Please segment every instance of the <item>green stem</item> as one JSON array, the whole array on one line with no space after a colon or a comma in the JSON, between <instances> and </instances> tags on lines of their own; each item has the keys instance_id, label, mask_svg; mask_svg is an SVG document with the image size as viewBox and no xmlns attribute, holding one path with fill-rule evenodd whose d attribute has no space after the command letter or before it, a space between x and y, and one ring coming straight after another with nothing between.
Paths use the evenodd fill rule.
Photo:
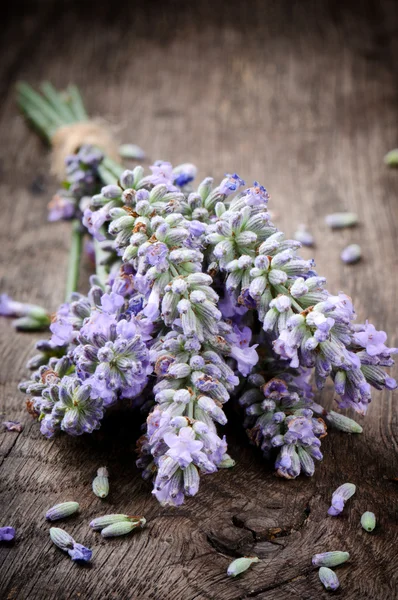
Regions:
<instances>
[{"instance_id":1,"label":"green stem","mask_svg":"<svg viewBox=\"0 0 398 600\"><path fill-rule=\"evenodd\" d=\"M75 85L68 85L67 91L70 97L70 106L75 116L78 121L85 121L90 120L85 109L84 104L82 98L78 89Z\"/></svg>"},{"instance_id":2,"label":"green stem","mask_svg":"<svg viewBox=\"0 0 398 600\"><path fill-rule=\"evenodd\" d=\"M100 242L96 239L94 239L95 256L96 270L96 274L101 284L105 286L107 282L109 274L106 264L104 262L108 256L108 254L103 248Z\"/></svg>"},{"instance_id":3,"label":"green stem","mask_svg":"<svg viewBox=\"0 0 398 600\"><path fill-rule=\"evenodd\" d=\"M79 220L73 220L71 245L70 250L67 277L65 296L66 301L69 301L72 293L77 291L79 275L80 262L82 250L83 230Z\"/></svg>"}]
</instances>

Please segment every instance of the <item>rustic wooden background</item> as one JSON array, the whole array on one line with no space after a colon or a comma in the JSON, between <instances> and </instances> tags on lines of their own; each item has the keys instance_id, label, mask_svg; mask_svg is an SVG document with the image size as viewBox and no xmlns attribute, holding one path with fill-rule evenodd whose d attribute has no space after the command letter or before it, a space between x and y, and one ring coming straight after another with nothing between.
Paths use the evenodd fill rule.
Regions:
<instances>
[{"instance_id":1,"label":"rustic wooden background","mask_svg":"<svg viewBox=\"0 0 398 600\"><path fill-rule=\"evenodd\" d=\"M398 20L395 0L352 2L294 1L246 2L185 1L110 3L73 1L13 3L1 37L0 167L1 171L1 289L24 301L36 301L53 311L62 300L69 239L69 224L46 224L46 205L57 183L49 177L47 151L16 111L14 85L20 78L35 84L45 78L60 86L72 81L81 86L89 111L119 123L121 140L141 144L152 159L162 158L177 163L189 160L198 165L201 176L236 171L247 180L260 179L270 190L277 223L290 235L298 223L307 223L316 237L315 256L319 272L328 276L330 289L351 293L361 319L368 317L391 333L390 343L396 345L398 173L383 167L383 153L398 144L397 42ZM4 320L0 323L1 417L23 421L23 433L0 432L1 484L0 525L15 525L18 538L13 546L0 548L0 596L9 599L247 600L327 599L310 558L316 552L339 549L350 551L351 561L337 570L342 589L336 594L345 600L397 598L397 472L398 420L393 395L376 392L360 437L333 432L323 442L325 458L312 479L302 478L292 482L276 479L257 451L249 447L235 415L227 431L236 468L203 478L199 495L177 510L159 507L134 464L134 445L140 429L135 415L123 410L110 415L101 431L87 438L46 441L24 409L25 398L16 390L38 335L18 334ZM51 544L43 514L50 505L70 498L81 502L81 513L67 522L65 528L94 551L93 568L78 568ZM137 535L106 542L88 529L89 519L109 511L145 514L149 527ZM332 490L347 480L358 485L357 493L339 519L326 517ZM324 226L323 215L342 208L360 213L360 227L333 233ZM98 465L109 466L112 490L107 501L94 498L90 484ZM226 578L226 567L235 556L257 554L262 561L238 579ZM339 251L349 242L361 242L364 255L363 263L351 267L340 264ZM373 534L364 533L358 522L364 510L374 510L379 524ZM319 400L330 407L333 397L330 387ZM271 540L269 529L281 528L281 536Z\"/></svg>"}]
</instances>

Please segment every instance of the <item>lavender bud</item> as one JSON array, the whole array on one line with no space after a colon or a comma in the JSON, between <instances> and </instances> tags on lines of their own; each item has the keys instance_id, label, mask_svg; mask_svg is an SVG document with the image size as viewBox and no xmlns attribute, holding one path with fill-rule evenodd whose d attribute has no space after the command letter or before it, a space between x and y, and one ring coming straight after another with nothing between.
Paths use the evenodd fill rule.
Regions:
<instances>
[{"instance_id":1,"label":"lavender bud","mask_svg":"<svg viewBox=\"0 0 398 600\"><path fill-rule=\"evenodd\" d=\"M325 221L328 226L333 229L337 229L354 226L358 223L358 218L355 213L347 212L342 212L340 213L334 213L330 214L325 217Z\"/></svg>"},{"instance_id":2,"label":"lavender bud","mask_svg":"<svg viewBox=\"0 0 398 600\"><path fill-rule=\"evenodd\" d=\"M49 532L52 542L61 549L65 551L69 549L73 548L74 542L73 538L65 531L59 528L51 527Z\"/></svg>"},{"instance_id":3,"label":"lavender bud","mask_svg":"<svg viewBox=\"0 0 398 600\"><path fill-rule=\"evenodd\" d=\"M46 514L46 519L52 521L65 518L75 513L79 510L79 504L76 502L71 501L58 504L49 509Z\"/></svg>"},{"instance_id":4,"label":"lavender bud","mask_svg":"<svg viewBox=\"0 0 398 600\"><path fill-rule=\"evenodd\" d=\"M115 537L128 534L132 531L137 528L143 528L146 523L146 519L143 517L136 517L134 521L133 520L116 522L106 527L102 530L101 535L106 538L111 537Z\"/></svg>"},{"instance_id":5,"label":"lavender bud","mask_svg":"<svg viewBox=\"0 0 398 600\"><path fill-rule=\"evenodd\" d=\"M15 537L15 530L13 527L9 526L3 526L5 527L0 527L0 541L4 541L7 542L12 541Z\"/></svg>"},{"instance_id":6,"label":"lavender bud","mask_svg":"<svg viewBox=\"0 0 398 600\"><path fill-rule=\"evenodd\" d=\"M319 567L334 567L344 563L349 560L350 556L348 552L338 551L331 551L333 552L328 552L317 554L312 557L312 565Z\"/></svg>"},{"instance_id":7,"label":"lavender bud","mask_svg":"<svg viewBox=\"0 0 398 600\"><path fill-rule=\"evenodd\" d=\"M326 420L332 425L338 429L345 432L350 433L362 433L363 429L361 426L352 419L345 416L334 411L330 411L326 416Z\"/></svg>"},{"instance_id":8,"label":"lavender bud","mask_svg":"<svg viewBox=\"0 0 398 600\"><path fill-rule=\"evenodd\" d=\"M235 466L236 462L234 459L227 454L225 454L222 459L222 461L218 464L218 468L232 468Z\"/></svg>"},{"instance_id":9,"label":"lavender bud","mask_svg":"<svg viewBox=\"0 0 398 600\"><path fill-rule=\"evenodd\" d=\"M312 235L307 229L305 225L300 225L295 233L294 232L293 238L298 241L304 246L311 247L314 245L314 239Z\"/></svg>"},{"instance_id":10,"label":"lavender bud","mask_svg":"<svg viewBox=\"0 0 398 600\"><path fill-rule=\"evenodd\" d=\"M390 167L398 167L398 149L394 149L390 151L384 156L384 163Z\"/></svg>"},{"instance_id":11,"label":"lavender bud","mask_svg":"<svg viewBox=\"0 0 398 600\"><path fill-rule=\"evenodd\" d=\"M339 586L339 581L336 574L329 568L325 567L321 567L319 571L319 578L326 590L335 591Z\"/></svg>"},{"instance_id":12,"label":"lavender bud","mask_svg":"<svg viewBox=\"0 0 398 600\"><path fill-rule=\"evenodd\" d=\"M120 198L122 192L119 186L110 184L111 185L104 186L101 190L101 194L106 198L111 200L114 199Z\"/></svg>"},{"instance_id":13,"label":"lavender bud","mask_svg":"<svg viewBox=\"0 0 398 600\"><path fill-rule=\"evenodd\" d=\"M343 249L343 250L340 255L342 261L347 264L353 264L359 261L361 257L361 247L357 244L352 244Z\"/></svg>"},{"instance_id":14,"label":"lavender bud","mask_svg":"<svg viewBox=\"0 0 398 600\"><path fill-rule=\"evenodd\" d=\"M97 474L93 481L92 486L93 491L96 496L100 498L104 498L108 496L109 490L109 484L108 473L107 469L104 467L98 469Z\"/></svg>"},{"instance_id":15,"label":"lavender bud","mask_svg":"<svg viewBox=\"0 0 398 600\"><path fill-rule=\"evenodd\" d=\"M145 154L144 150L137 145L133 144L121 144L118 149L119 156L124 159L137 160L141 160L145 158Z\"/></svg>"},{"instance_id":16,"label":"lavender bud","mask_svg":"<svg viewBox=\"0 0 398 600\"><path fill-rule=\"evenodd\" d=\"M96 518L90 522L90 527L97 531L115 523L123 522L129 520L129 516L124 514L111 514L100 517Z\"/></svg>"},{"instance_id":17,"label":"lavender bud","mask_svg":"<svg viewBox=\"0 0 398 600\"><path fill-rule=\"evenodd\" d=\"M227 571L227 575L234 577L240 574L248 569L251 565L251 564L259 562L259 557L242 557L232 561L228 567Z\"/></svg>"},{"instance_id":18,"label":"lavender bud","mask_svg":"<svg viewBox=\"0 0 398 600\"><path fill-rule=\"evenodd\" d=\"M361 516L361 521L360 521L363 528L364 529L369 532L373 531L376 525L376 521L375 514L371 512L367 511Z\"/></svg>"},{"instance_id":19,"label":"lavender bud","mask_svg":"<svg viewBox=\"0 0 398 600\"><path fill-rule=\"evenodd\" d=\"M355 484L349 483L345 483L338 488L334 491L332 497L331 506L328 511L328 514L332 516L336 516L340 514L344 507L345 503L349 498L355 494L356 488Z\"/></svg>"},{"instance_id":20,"label":"lavender bud","mask_svg":"<svg viewBox=\"0 0 398 600\"><path fill-rule=\"evenodd\" d=\"M4 423L3 421L3 426L9 431L11 431L22 432L23 428L23 427L22 423L15 421L5 421Z\"/></svg>"}]
</instances>

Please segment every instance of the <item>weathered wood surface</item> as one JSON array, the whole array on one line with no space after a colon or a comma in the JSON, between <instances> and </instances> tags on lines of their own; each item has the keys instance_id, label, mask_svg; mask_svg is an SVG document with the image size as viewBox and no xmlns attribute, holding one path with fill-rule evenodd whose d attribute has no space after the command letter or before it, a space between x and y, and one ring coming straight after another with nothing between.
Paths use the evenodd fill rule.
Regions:
<instances>
[{"instance_id":1,"label":"weathered wood surface","mask_svg":"<svg viewBox=\"0 0 398 600\"><path fill-rule=\"evenodd\" d=\"M46 204L56 184L47 174L48 160L43 145L26 127L14 105L14 83L23 78L34 84L46 77L60 87L71 80L80 85L91 113L105 116L121 124L121 139L141 144L153 158L195 162L202 176L235 170L247 180L260 179L272 193L272 209L278 213L277 223L291 235L297 223L309 223L318 243L314 253L320 274L327 274L331 290L343 289L353 296L361 319L367 316L392 334L391 343L396 345L398 174L382 165L383 154L397 143L397 13L395 1L318 2L145 2L136 3L64 2L14 3L1 37L1 181L2 289L22 300L36 301L52 310L62 301L69 239L69 224L46 224ZM204 478L198 496L176 511L159 507L134 465L134 445L140 429L135 416L126 411L111 414L100 433L79 440L62 436L50 443L40 436L38 426L24 411L24 397L15 390L38 336L14 333L9 322L0 322L1 415L25 422L22 434L0 432L1 486L0 525L13 524L18 533L15 546L0 549L0 597L10 599L242 600L327 599L309 559L316 552L338 549L350 551L351 561L338 569L341 585L340 597L348 600L397 598L397 484L390 479L397 474L398 420L393 396L376 392L360 437L332 432L323 443L325 458L313 478L289 482L277 479L240 432L238 418L233 416L227 431L237 468ZM65 526L79 540L95 549L92 569L78 568L51 544L43 515L47 507L66 499L79 500L82 511ZM94 515L122 511L146 515L149 527L138 535L106 542L90 531L87 524ZM326 513L332 490L345 481L357 483L358 492L340 518L327 518ZM324 214L339 209L352 209L360 214L361 224L356 230L332 233L323 224ZM232 557L256 553L263 560L239 579L229 580L224 572ZM94 498L90 488L96 468L105 463L110 468L112 491L107 502ZM354 268L341 265L338 252L350 241L362 243L365 259ZM374 510L379 522L374 534L366 534L358 524L363 511ZM333 393L327 388L319 400L330 407ZM282 528L281 536L271 540L270 528Z\"/></svg>"}]
</instances>

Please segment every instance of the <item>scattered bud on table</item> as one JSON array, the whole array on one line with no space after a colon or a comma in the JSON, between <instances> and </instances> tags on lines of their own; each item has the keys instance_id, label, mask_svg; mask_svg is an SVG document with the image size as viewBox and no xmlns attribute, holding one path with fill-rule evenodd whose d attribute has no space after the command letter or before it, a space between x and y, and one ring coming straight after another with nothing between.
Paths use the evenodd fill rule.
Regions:
<instances>
[{"instance_id":1,"label":"scattered bud on table","mask_svg":"<svg viewBox=\"0 0 398 600\"><path fill-rule=\"evenodd\" d=\"M90 527L97 531L115 523L127 521L131 518L127 515L123 514L111 514L107 515L93 519L90 523Z\"/></svg>"},{"instance_id":2,"label":"scattered bud on table","mask_svg":"<svg viewBox=\"0 0 398 600\"><path fill-rule=\"evenodd\" d=\"M97 476L94 478L92 486L94 494L100 498L104 498L108 496L109 492L109 485L108 472L106 467L102 467L97 470Z\"/></svg>"},{"instance_id":3,"label":"scattered bud on table","mask_svg":"<svg viewBox=\"0 0 398 600\"><path fill-rule=\"evenodd\" d=\"M332 516L336 516L341 513L344 507L345 503L349 498L355 494L356 488L355 484L349 483L345 483L334 491L332 497L331 506L328 511L328 514Z\"/></svg>"},{"instance_id":4,"label":"scattered bud on table","mask_svg":"<svg viewBox=\"0 0 398 600\"><path fill-rule=\"evenodd\" d=\"M398 149L394 149L390 151L384 156L384 163L390 167L398 167Z\"/></svg>"},{"instance_id":5,"label":"scattered bud on table","mask_svg":"<svg viewBox=\"0 0 398 600\"><path fill-rule=\"evenodd\" d=\"M9 431L11 431L22 432L23 428L23 427L22 423L15 421L5 421L4 423L3 421L3 426Z\"/></svg>"},{"instance_id":6,"label":"scattered bud on table","mask_svg":"<svg viewBox=\"0 0 398 600\"><path fill-rule=\"evenodd\" d=\"M348 552L338 551L332 551L330 552L320 553L313 556L312 559L312 565L320 567L334 567L344 563L349 560L350 556Z\"/></svg>"},{"instance_id":7,"label":"scattered bud on table","mask_svg":"<svg viewBox=\"0 0 398 600\"><path fill-rule=\"evenodd\" d=\"M358 223L358 217L356 213L348 212L341 212L335 213L330 214L325 217L325 221L328 226L333 229L339 229L347 227L352 227Z\"/></svg>"},{"instance_id":8,"label":"scattered bud on table","mask_svg":"<svg viewBox=\"0 0 398 600\"><path fill-rule=\"evenodd\" d=\"M302 224L300 225L299 225L296 231L293 236L294 239L298 241L304 246L310 247L314 246L314 239L312 235L307 229L306 225Z\"/></svg>"},{"instance_id":9,"label":"scattered bud on table","mask_svg":"<svg viewBox=\"0 0 398 600\"><path fill-rule=\"evenodd\" d=\"M51 539L56 546L65 552L67 552L72 560L78 562L90 562L92 555L92 550L76 542L70 534L60 528L50 527L50 535Z\"/></svg>"},{"instance_id":10,"label":"scattered bud on table","mask_svg":"<svg viewBox=\"0 0 398 600\"><path fill-rule=\"evenodd\" d=\"M326 416L326 421L335 427L340 430L349 433L362 433L363 429L361 426L352 419L345 416L334 411L330 411Z\"/></svg>"},{"instance_id":11,"label":"scattered bud on table","mask_svg":"<svg viewBox=\"0 0 398 600\"><path fill-rule=\"evenodd\" d=\"M15 537L15 530L13 527L9 526L3 526L5 527L0 527L0 541L4 541L7 542L12 541Z\"/></svg>"},{"instance_id":12,"label":"scattered bud on table","mask_svg":"<svg viewBox=\"0 0 398 600\"><path fill-rule=\"evenodd\" d=\"M367 511L361 516L361 521L360 521L363 528L364 529L369 532L373 531L376 525L376 521L375 514L371 512Z\"/></svg>"},{"instance_id":13,"label":"scattered bud on table","mask_svg":"<svg viewBox=\"0 0 398 600\"><path fill-rule=\"evenodd\" d=\"M0 315L8 317L20 317L13 321L13 326L17 329L23 331L33 331L47 329L51 322L50 316L44 308L33 304L23 303L14 300L5 294L0 294Z\"/></svg>"},{"instance_id":14,"label":"scattered bud on table","mask_svg":"<svg viewBox=\"0 0 398 600\"><path fill-rule=\"evenodd\" d=\"M339 581L337 575L330 568L324 567L319 568L319 578L326 590L334 591L340 586Z\"/></svg>"},{"instance_id":15,"label":"scattered bud on table","mask_svg":"<svg viewBox=\"0 0 398 600\"><path fill-rule=\"evenodd\" d=\"M357 262L361 259L362 252L361 251L361 247L357 244L351 244L343 249L340 255L342 261L347 264L353 264Z\"/></svg>"},{"instance_id":16,"label":"scattered bud on table","mask_svg":"<svg viewBox=\"0 0 398 600\"><path fill-rule=\"evenodd\" d=\"M145 158L145 154L144 150L137 145L133 144L121 144L118 150L120 157L124 159L137 160L141 160Z\"/></svg>"},{"instance_id":17,"label":"scattered bud on table","mask_svg":"<svg viewBox=\"0 0 398 600\"><path fill-rule=\"evenodd\" d=\"M101 531L101 535L105 538L114 537L125 535L129 533L135 529L144 527L146 523L146 519L143 517L130 517L128 521L124 521L116 522L106 527Z\"/></svg>"},{"instance_id":18,"label":"scattered bud on table","mask_svg":"<svg viewBox=\"0 0 398 600\"><path fill-rule=\"evenodd\" d=\"M242 557L232 561L228 567L227 571L227 575L234 577L240 574L248 569L251 565L251 564L259 562L259 557Z\"/></svg>"},{"instance_id":19,"label":"scattered bud on table","mask_svg":"<svg viewBox=\"0 0 398 600\"><path fill-rule=\"evenodd\" d=\"M77 502L69 501L55 505L47 511L46 515L46 519L53 521L67 517L75 513L79 510L79 505Z\"/></svg>"}]
</instances>

